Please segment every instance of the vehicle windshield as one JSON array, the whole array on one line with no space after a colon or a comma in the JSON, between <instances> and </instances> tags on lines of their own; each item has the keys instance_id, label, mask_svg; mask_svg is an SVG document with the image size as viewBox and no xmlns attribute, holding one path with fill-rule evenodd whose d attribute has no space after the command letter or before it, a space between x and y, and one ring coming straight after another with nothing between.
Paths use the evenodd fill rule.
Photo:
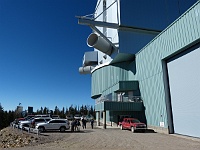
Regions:
<instances>
[{"instance_id":1,"label":"vehicle windshield","mask_svg":"<svg viewBox=\"0 0 200 150\"><path fill-rule=\"evenodd\" d=\"M133 123L140 123L140 121L136 119L130 121Z\"/></svg>"}]
</instances>

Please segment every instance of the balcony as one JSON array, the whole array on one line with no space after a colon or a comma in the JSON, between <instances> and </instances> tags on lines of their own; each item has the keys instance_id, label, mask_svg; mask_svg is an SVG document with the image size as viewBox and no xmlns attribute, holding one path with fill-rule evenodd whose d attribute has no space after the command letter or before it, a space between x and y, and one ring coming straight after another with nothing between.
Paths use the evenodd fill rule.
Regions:
<instances>
[{"instance_id":1,"label":"balcony","mask_svg":"<svg viewBox=\"0 0 200 150\"><path fill-rule=\"evenodd\" d=\"M97 100L96 98L95 105L95 110L98 111L110 110L115 111L144 111L145 108L143 104L143 100L142 100L141 96L124 96L122 95L120 99L110 99L107 97L108 98L102 97L98 98Z\"/></svg>"},{"instance_id":2,"label":"balcony","mask_svg":"<svg viewBox=\"0 0 200 150\"><path fill-rule=\"evenodd\" d=\"M119 102L143 102L142 97L140 96L128 96L122 95L121 94L120 99L112 99L112 97L101 97L95 100L95 104L98 104L106 101Z\"/></svg>"}]
</instances>

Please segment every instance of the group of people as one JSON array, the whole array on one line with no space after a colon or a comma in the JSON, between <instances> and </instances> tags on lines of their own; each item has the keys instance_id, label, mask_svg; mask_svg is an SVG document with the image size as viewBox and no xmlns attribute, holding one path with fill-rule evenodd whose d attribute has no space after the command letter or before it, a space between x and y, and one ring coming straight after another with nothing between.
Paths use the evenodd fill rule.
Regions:
<instances>
[{"instance_id":1,"label":"group of people","mask_svg":"<svg viewBox=\"0 0 200 150\"><path fill-rule=\"evenodd\" d=\"M71 130L72 132L77 131L78 131L80 130L79 126L81 126L80 121L75 119L73 121L72 119L71 126Z\"/></svg>"},{"instance_id":2,"label":"group of people","mask_svg":"<svg viewBox=\"0 0 200 150\"><path fill-rule=\"evenodd\" d=\"M80 128L81 124L79 120L78 119L74 119L73 121L72 119L71 126L71 130L72 132L76 131L80 131ZM82 124L82 128L85 129L86 129L86 127L87 119L86 121L83 117L81 120ZM90 120L91 128L93 129L94 124L94 120L92 119Z\"/></svg>"}]
</instances>

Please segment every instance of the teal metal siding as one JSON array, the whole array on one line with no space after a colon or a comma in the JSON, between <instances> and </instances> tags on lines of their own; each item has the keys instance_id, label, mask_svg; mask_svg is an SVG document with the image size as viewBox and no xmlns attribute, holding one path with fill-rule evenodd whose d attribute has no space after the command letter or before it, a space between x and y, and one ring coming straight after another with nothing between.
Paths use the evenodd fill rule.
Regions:
<instances>
[{"instance_id":1,"label":"teal metal siding","mask_svg":"<svg viewBox=\"0 0 200 150\"><path fill-rule=\"evenodd\" d=\"M172 56L199 42L200 38L200 27L198 26L200 23L200 3L199 1L194 5L185 13L180 17L153 40L139 52L136 55L136 75L132 77L134 80L138 80L139 82L140 89L146 109L145 114L146 112L147 121L149 125L158 126L160 122L164 122L166 128L168 127L167 122L167 117L165 101L164 85L163 80L162 60Z\"/></svg>"},{"instance_id":2,"label":"teal metal siding","mask_svg":"<svg viewBox=\"0 0 200 150\"><path fill-rule=\"evenodd\" d=\"M95 111L102 111L106 110L113 111L144 111L144 106L142 102L120 102L104 101L106 102L100 103L95 105Z\"/></svg>"},{"instance_id":3,"label":"teal metal siding","mask_svg":"<svg viewBox=\"0 0 200 150\"><path fill-rule=\"evenodd\" d=\"M141 102L104 102L104 104L105 110L120 111L125 111L123 110L130 111L143 111L144 109L143 103Z\"/></svg>"},{"instance_id":4,"label":"teal metal siding","mask_svg":"<svg viewBox=\"0 0 200 150\"><path fill-rule=\"evenodd\" d=\"M115 92L118 91L129 91L138 90L139 88L139 83L136 81L120 81L118 82L120 83L116 84L116 88Z\"/></svg>"},{"instance_id":5,"label":"teal metal siding","mask_svg":"<svg viewBox=\"0 0 200 150\"><path fill-rule=\"evenodd\" d=\"M146 106L145 114L146 112L147 121L149 125L159 126L159 123L164 121L167 126L166 122L167 116L166 111L164 90L163 79L162 74L158 74L140 81L140 90L143 100L145 108Z\"/></svg>"},{"instance_id":6,"label":"teal metal siding","mask_svg":"<svg viewBox=\"0 0 200 150\"><path fill-rule=\"evenodd\" d=\"M199 42L200 40L200 1L199 1L194 5L186 12L167 28L155 38L140 51L136 55L135 62L131 63L123 63L113 66L106 66L97 70L92 73L92 96L102 94L106 94L113 93L117 88L117 84L119 81L138 80L140 92L144 102L146 117L148 125L159 126L160 122L164 122L165 128L168 128L166 106L165 97L166 99L163 78L163 73L162 62L163 60L173 56L178 53ZM103 103L95 105L96 110L104 110L104 104ZM116 109L121 109L120 106L116 106L115 105Z\"/></svg>"},{"instance_id":7,"label":"teal metal siding","mask_svg":"<svg viewBox=\"0 0 200 150\"><path fill-rule=\"evenodd\" d=\"M115 85L118 84L119 81L127 81L129 78L128 68L129 62L124 62L126 63L117 64L110 66L105 66L96 70L92 73L92 97L95 97L93 96L101 94L106 91L107 94L114 92L111 90L116 90L115 87L116 89Z\"/></svg>"},{"instance_id":8,"label":"teal metal siding","mask_svg":"<svg viewBox=\"0 0 200 150\"><path fill-rule=\"evenodd\" d=\"M99 104L95 104L95 111L100 111L104 110L104 103L97 103Z\"/></svg>"},{"instance_id":9,"label":"teal metal siding","mask_svg":"<svg viewBox=\"0 0 200 150\"><path fill-rule=\"evenodd\" d=\"M139 88L139 83L136 81L120 81L119 84L119 90L122 91L126 91L130 90L131 91L140 89Z\"/></svg>"}]
</instances>

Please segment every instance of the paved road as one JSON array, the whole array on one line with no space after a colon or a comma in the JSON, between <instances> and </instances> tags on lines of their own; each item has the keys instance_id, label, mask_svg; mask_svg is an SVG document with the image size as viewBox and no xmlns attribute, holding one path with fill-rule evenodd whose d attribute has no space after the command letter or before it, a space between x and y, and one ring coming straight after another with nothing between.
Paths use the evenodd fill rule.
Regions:
<instances>
[{"instance_id":1,"label":"paved road","mask_svg":"<svg viewBox=\"0 0 200 150\"><path fill-rule=\"evenodd\" d=\"M175 135L162 134L153 132L150 130L146 133L133 133L127 130L121 130L118 128L109 128L105 129L97 128L93 129L89 128L87 129L81 129L81 131L72 133L73 132L68 131L65 133L53 132L45 133L46 137L48 134L48 138L51 138L52 136L57 137L61 136L62 139L54 142L43 144L36 146L11 149L14 150L70 150L94 150L92 149L99 150L140 150L200 150L200 139L181 136Z\"/></svg>"}]
</instances>

